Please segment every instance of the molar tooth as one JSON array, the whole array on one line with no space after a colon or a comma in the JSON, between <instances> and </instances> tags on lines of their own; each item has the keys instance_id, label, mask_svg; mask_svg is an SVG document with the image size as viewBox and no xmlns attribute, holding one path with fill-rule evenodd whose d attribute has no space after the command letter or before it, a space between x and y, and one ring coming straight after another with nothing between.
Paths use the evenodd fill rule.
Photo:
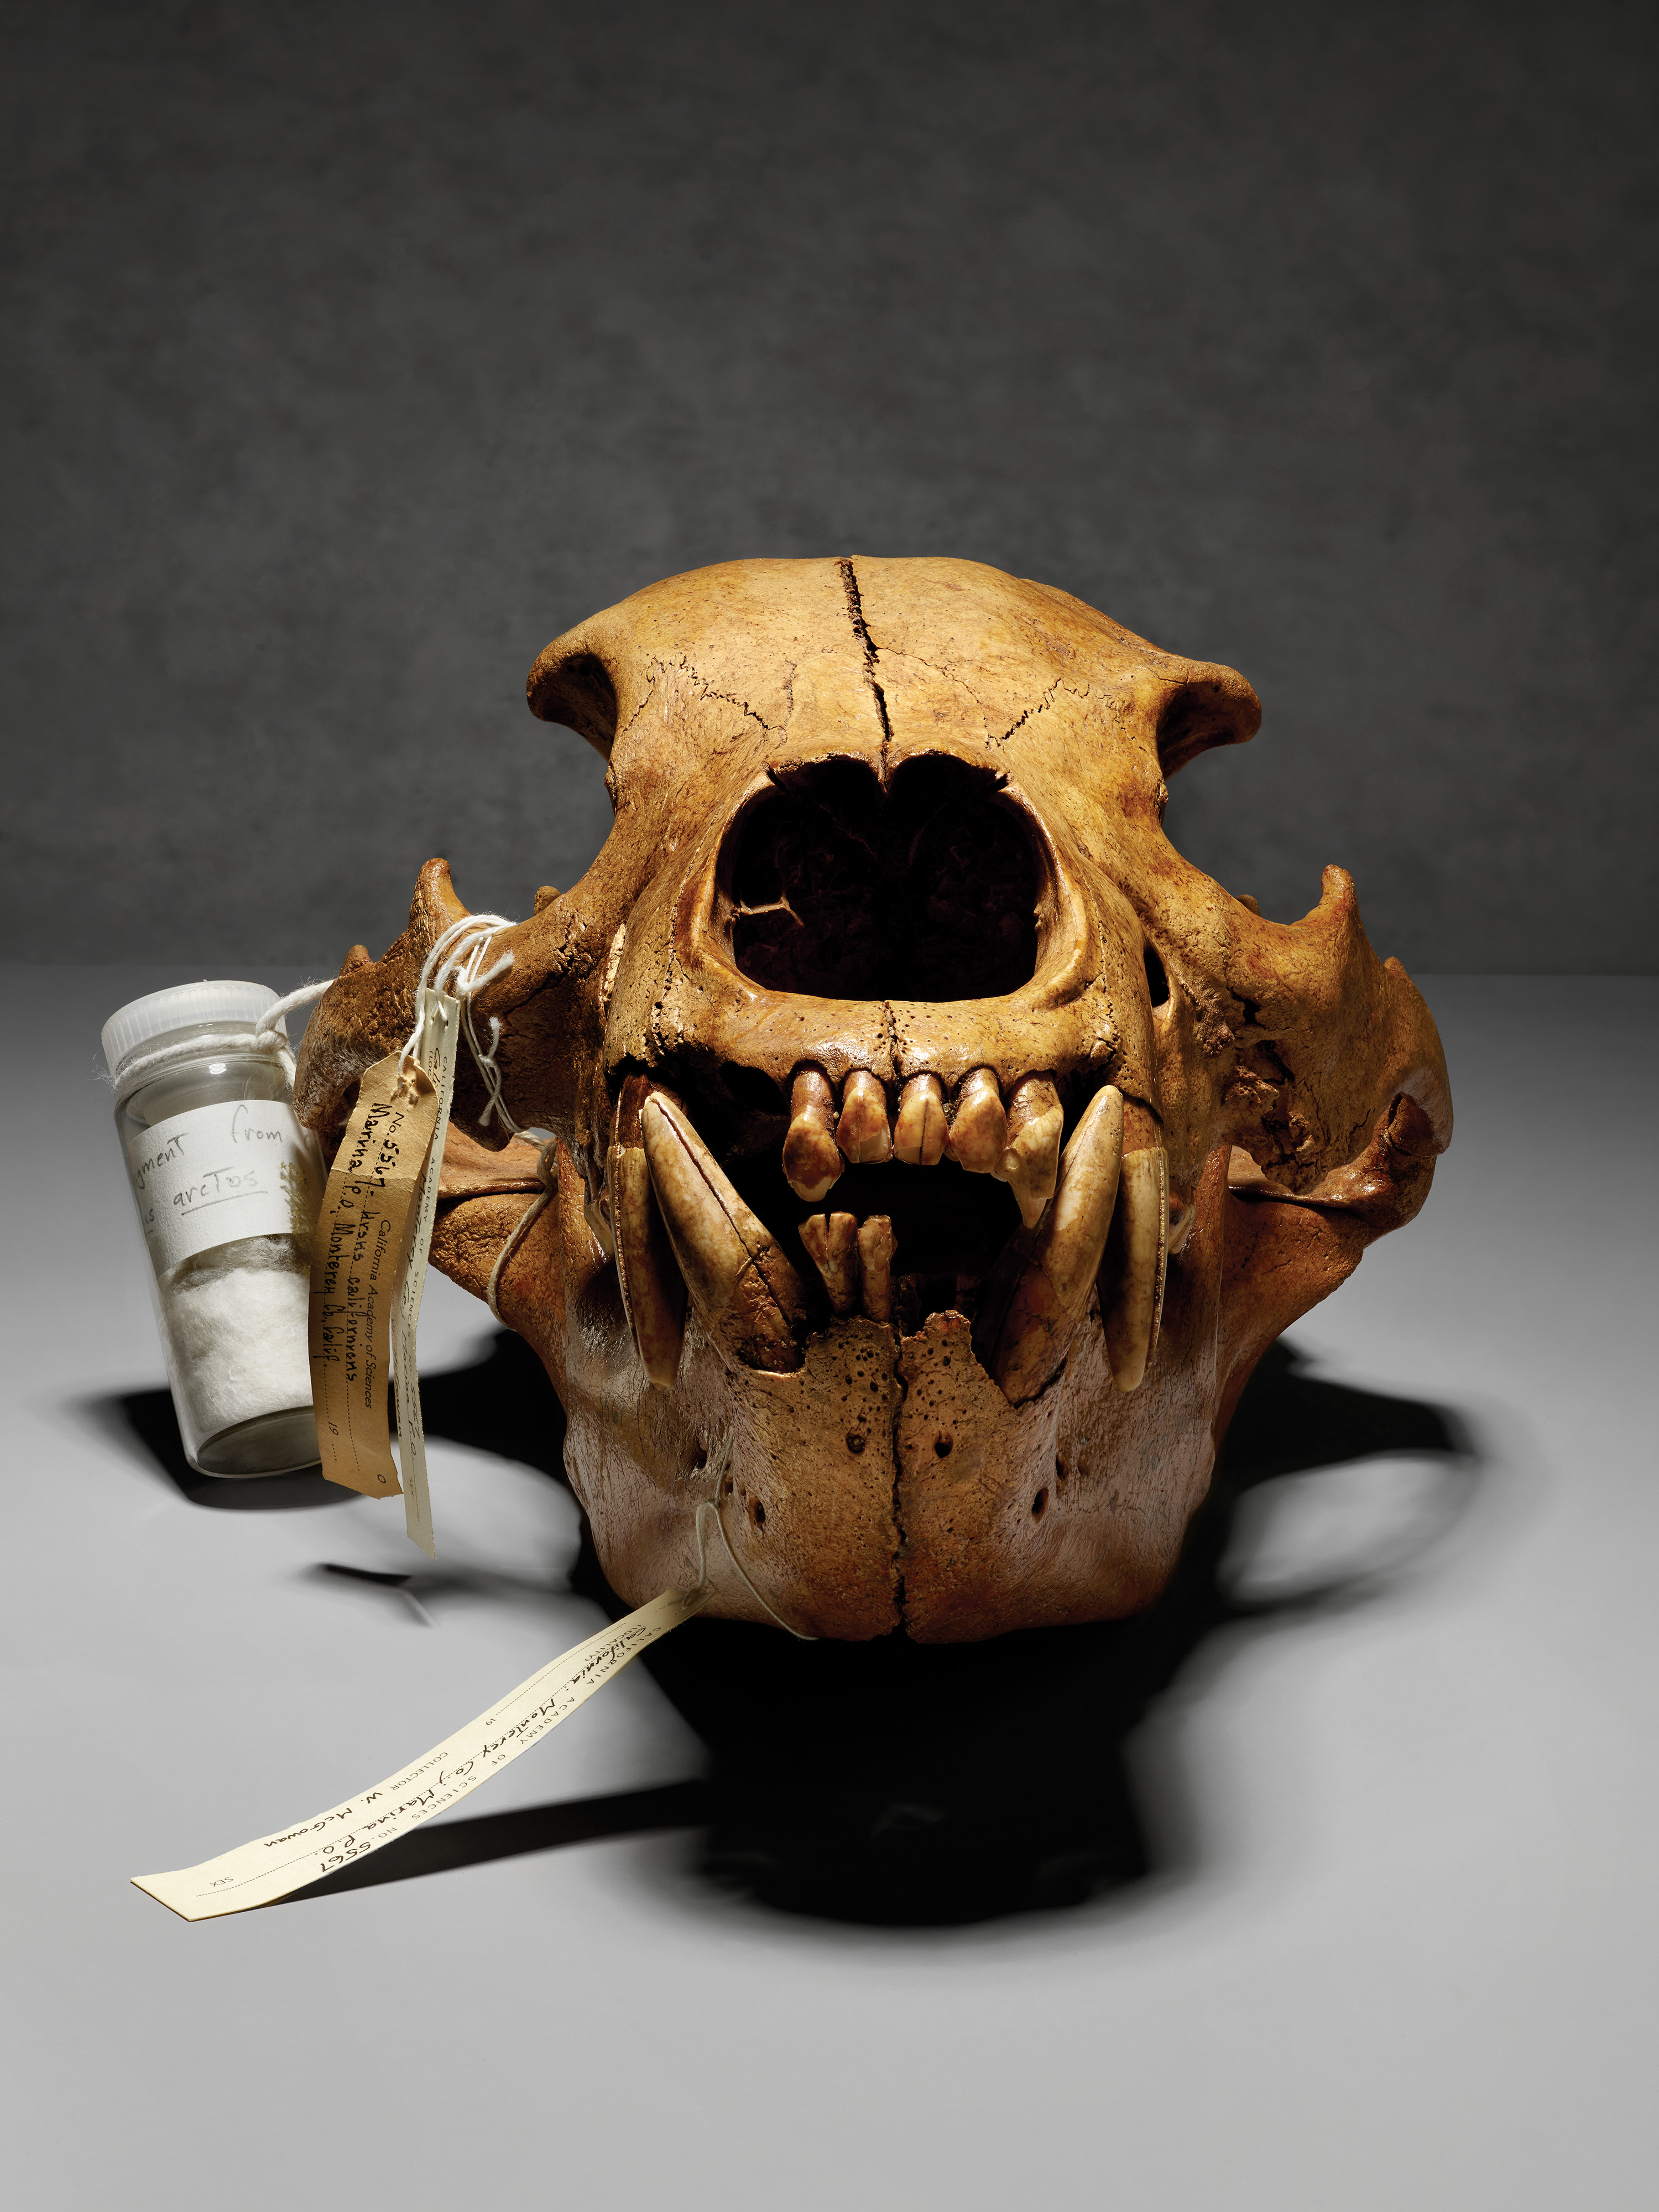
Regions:
<instances>
[{"instance_id":1,"label":"molar tooth","mask_svg":"<svg viewBox=\"0 0 1659 2212\"><path fill-rule=\"evenodd\" d=\"M687 1297L685 1283L677 1265L653 1190L646 1153L638 1145L611 1148L609 1185L618 1282L639 1354L651 1384L660 1389L672 1388L677 1377L684 1340Z\"/></svg>"},{"instance_id":2,"label":"molar tooth","mask_svg":"<svg viewBox=\"0 0 1659 2212\"><path fill-rule=\"evenodd\" d=\"M1117 1089L1107 1085L1091 1100L1064 1151L1052 1203L1038 1225L1017 1231L988 1289L975 1329L975 1352L1012 1403L1034 1395L1057 1367L1088 1306L1089 1295L1106 1247L1118 1191L1124 1103Z\"/></svg>"},{"instance_id":3,"label":"molar tooth","mask_svg":"<svg viewBox=\"0 0 1659 2212\"><path fill-rule=\"evenodd\" d=\"M872 1321L887 1322L891 1318L890 1264L897 1246L889 1216L870 1216L856 1231L862 1287L862 1305L865 1315Z\"/></svg>"},{"instance_id":4,"label":"molar tooth","mask_svg":"<svg viewBox=\"0 0 1659 2212\"><path fill-rule=\"evenodd\" d=\"M1109 1359L1117 1387L1127 1393L1139 1387L1154 1358L1162 1310L1169 1239L1168 1155L1160 1146L1126 1152L1122 1158L1119 1199L1101 1274L1101 1305Z\"/></svg>"},{"instance_id":5,"label":"molar tooth","mask_svg":"<svg viewBox=\"0 0 1659 2212\"><path fill-rule=\"evenodd\" d=\"M804 1246L824 1282L835 1313L846 1316L857 1310L860 1301L860 1277L858 1227L854 1216L848 1212L832 1212L811 1216L800 1224L799 1235Z\"/></svg>"},{"instance_id":6,"label":"molar tooth","mask_svg":"<svg viewBox=\"0 0 1659 2212\"><path fill-rule=\"evenodd\" d=\"M1035 1228L1055 1190L1064 1121L1063 1109L1054 1085L1045 1078L1026 1078L1016 1089L1007 1111L1007 1144L993 1173L1012 1188L1026 1229Z\"/></svg>"},{"instance_id":7,"label":"molar tooth","mask_svg":"<svg viewBox=\"0 0 1659 2212\"><path fill-rule=\"evenodd\" d=\"M848 1075L843 1086L842 1106L835 1140L850 1164L882 1164L891 1157L892 1145L888 1122L886 1097L882 1084L866 1070L855 1070Z\"/></svg>"},{"instance_id":8,"label":"molar tooth","mask_svg":"<svg viewBox=\"0 0 1659 2212\"><path fill-rule=\"evenodd\" d=\"M893 1138L893 1153L903 1164L932 1167L939 1163L948 1146L949 1133L945 1115L943 1086L937 1074L927 1073L912 1078L902 1089Z\"/></svg>"},{"instance_id":9,"label":"molar tooth","mask_svg":"<svg viewBox=\"0 0 1659 2212\"><path fill-rule=\"evenodd\" d=\"M1007 1123L994 1072L987 1066L970 1072L959 1088L957 1112L950 1131L950 1152L968 1172L989 1173L996 1169L1007 1146Z\"/></svg>"},{"instance_id":10,"label":"molar tooth","mask_svg":"<svg viewBox=\"0 0 1659 2212\"><path fill-rule=\"evenodd\" d=\"M723 1358L769 1371L792 1371L802 1363L793 1330L805 1313L804 1286L766 1227L745 1204L684 1114L660 1096L652 1096L641 1109L640 1124L652 1182L676 1260L703 1327Z\"/></svg>"},{"instance_id":11,"label":"molar tooth","mask_svg":"<svg viewBox=\"0 0 1659 2212\"><path fill-rule=\"evenodd\" d=\"M833 1095L826 1077L817 1068L806 1068L797 1073L792 1087L790 1126L784 1142L782 1159L785 1176L797 1196L811 1205L821 1201L842 1173L844 1163L836 1141Z\"/></svg>"}]
</instances>

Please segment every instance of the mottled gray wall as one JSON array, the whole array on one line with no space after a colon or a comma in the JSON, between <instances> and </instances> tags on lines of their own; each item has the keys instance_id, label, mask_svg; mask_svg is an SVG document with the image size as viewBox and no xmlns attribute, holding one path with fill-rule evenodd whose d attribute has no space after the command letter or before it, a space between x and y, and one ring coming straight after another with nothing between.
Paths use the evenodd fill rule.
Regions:
<instances>
[{"instance_id":1,"label":"mottled gray wall","mask_svg":"<svg viewBox=\"0 0 1659 2212\"><path fill-rule=\"evenodd\" d=\"M1238 665L1267 702L1258 744L1202 761L1177 784L1170 828L1190 855L1282 917L1304 910L1328 859L1353 867L1374 940L1425 969L1638 969L1656 965L1653 919L1654 10L1609 4L1244 5L716 4L116 4L57 0L11 11L9 353L8 950L82 959L315 963L396 933L419 861L444 851L469 902L516 912L592 857L609 816L595 757L524 710L523 673L551 635L659 575L738 554L960 553L1062 585L1169 647Z\"/></svg>"}]
</instances>

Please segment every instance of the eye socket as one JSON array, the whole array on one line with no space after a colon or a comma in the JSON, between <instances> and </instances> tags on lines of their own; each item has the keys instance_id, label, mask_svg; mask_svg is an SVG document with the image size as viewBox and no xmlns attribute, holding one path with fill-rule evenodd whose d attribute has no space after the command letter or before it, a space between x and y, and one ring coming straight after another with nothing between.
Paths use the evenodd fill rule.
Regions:
<instances>
[{"instance_id":1,"label":"eye socket","mask_svg":"<svg viewBox=\"0 0 1659 2212\"><path fill-rule=\"evenodd\" d=\"M1152 1006L1157 1007L1167 1003L1170 996L1170 988L1166 970L1156 950L1149 944L1144 947L1144 965Z\"/></svg>"}]
</instances>

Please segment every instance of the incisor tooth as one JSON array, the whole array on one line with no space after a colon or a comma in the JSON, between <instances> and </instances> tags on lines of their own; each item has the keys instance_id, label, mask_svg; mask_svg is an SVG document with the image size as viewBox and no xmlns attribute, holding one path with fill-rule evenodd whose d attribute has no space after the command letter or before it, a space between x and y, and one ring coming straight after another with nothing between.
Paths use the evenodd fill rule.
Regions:
<instances>
[{"instance_id":1,"label":"incisor tooth","mask_svg":"<svg viewBox=\"0 0 1659 2212\"><path fill-rule=\"evenodd\" d=\"M611 1148L609 1178L617 1278L638 1352L652 1385L670 1388L677 1378L684 1333L686 1287L674 1258L652 1184L646 1153L638 1146Z\"/></svg>"},{"instance_id":2,"label":"incisor tooth","mask_svg":"<svg viewBox=\"0 0 1659 2212\"><path fill-rule=\"evenodd\" d=\"M945 1152L949 1133L945 1115L943 1085L937 1075L927 1073L912 1078L902 1089L893 1138L894 1155L903 1164L932 1167L939 1163Z\"/></svg>"},{"instance_id":3,"label":"incisor tooth","mask_svg":"<svg viewBox=\"0 0 1659 2212\"><path fill-rule=\"evenodd\" d=\"M792 1085L790 1126L784 1142L782 1158L785 1176L797 1195L811 1205L822 1200L842 1171L844 1162L836 1142L833 1094L826 1077L816 1068L798 1072Z\"/></svg>"},{"instance_id":4,"label":"incisor tooth","mask_svg":"<svg viewBox=\"0 0 1659 2212\"><path fill-rule=\"evenodd\" d=\"M857 1222L850 1212L831 1212L811 1216L799 1225L802 1243L824 1282L834 1311L839 1316L849 1315L860 1304L860 1273Z\"/></svg>"},{"instance_id":5,"label":"incisor tooth","mask_svg":"<svg viewBox=\"0 0 1659 2212\"><path fill-rule=\"evenodd\" d=\"M1033 1396L1058 1366L1083 1316L1106 1246L1118 1189L1124 1103L1117 1089L1107 1085L1089 1103L1060 1160L1054 1200L1038 1228L1017 1231L988 1290L975 1330L975 1351L1012 1403Z\"/></svg>"},{"instance_id":6,"label":"incisor tooth","mask_svg":"<svg viewBox=\"0 0 1659 2212\"><path fill-rule=\"evenodd\" d=\"M950 1130L950 1152L968 1172L993 1173L1007 1146L1007 1123L994 1072L986 1066L970 1072L961 1085L956 1115Z\"/></svg>"},{"instance_id":7,"label":"incisor tooth","mask_svg":"<svg viewBox=\"0 0 1659 2212\"><path fill-rule=\"evenodd\" d=\"M889 1216L872 1216L858 1227L857 1240L861 1276L863 1312L871 1320L886 1322L891 1319L890 1264L897 1246Z\"/></svg>"},{"instance_id":8,"label":"incisor tooth","mask_svg":"<svg viewBox=\"0 0 1659 2212\"><path fill-rule=\"evenodd\" d=\"M765 1226L743 1200L683 1113L659 1096L647 1099L639 1116L644 1148L671 1244L702 1323L717 1349L728 1359L774 1372L792 1371L802 1360L793 1331L806 1310L803 1285Z\"/></svg>"},{"instance_id":9,"label":"incisor tooth","mask_svg":"<svg viewBox=\"0 0 1659 2212\"><path fill-rule=\"evenodd\" d=\"M1007 1111L1007 1144L993 1173L1012 1188L1025 1228L1035 1228L1055 1190L1065 1115L1054 1085L1045 1078L1025 1079L1016 1089Z\"/></svg>"},{"instance_id":10,"label":"incisor tooth","mask_svg":"<svg viewBox=\"0 0 1659 2212\"><path fill-rule=\"evenodd\" d=\"M866 1070L856 1070L848 1075L843 1086L842 1108L836 1134L836 1144L850 1164L885 1163L891 1156L892 1146L888 1122L886 1097L882 1084Z\"/></svg>"},{"instance_id":11,"label":"incisor tooth","mask_svg":"<svg viewBox=\"0 0 1659 2212\"><path fill-rule=\"evenodd\" d=\"M1164 1293L1169 1237L1167 1154L1156 1146L1123 1154L1118 1202L1101 1274L1101 1306L1109 1360L1116 1386L1127 1393L1139 1387L1155 1356Z\"/></svg>"}]
</instances>

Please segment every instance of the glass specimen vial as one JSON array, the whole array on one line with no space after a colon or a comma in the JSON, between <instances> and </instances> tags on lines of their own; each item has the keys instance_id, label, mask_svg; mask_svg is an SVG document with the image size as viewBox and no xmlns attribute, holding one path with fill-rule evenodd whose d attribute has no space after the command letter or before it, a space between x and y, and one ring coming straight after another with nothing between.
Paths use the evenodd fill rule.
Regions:
<instances>
[{"instance_id":1,"label":"glass specimen vial","mask_svg":"<svg viewBox=\"0 0 1659 2212\"><path fill-rule=\"evenodd\" d=\"M206 1475L246 1477L292 1471L318 1462L307 1334L311 1244L324 1180L317 1146L295 1117L285 1034L256 1037L256 1023L278 995L265 986L240 981L204 981L154 993L118 1009L103 1027L102 1044L117 1095L115 1116L148 1256L154 1305L185 1453L191 1467Z\"/></svg>"}]
</instances>

